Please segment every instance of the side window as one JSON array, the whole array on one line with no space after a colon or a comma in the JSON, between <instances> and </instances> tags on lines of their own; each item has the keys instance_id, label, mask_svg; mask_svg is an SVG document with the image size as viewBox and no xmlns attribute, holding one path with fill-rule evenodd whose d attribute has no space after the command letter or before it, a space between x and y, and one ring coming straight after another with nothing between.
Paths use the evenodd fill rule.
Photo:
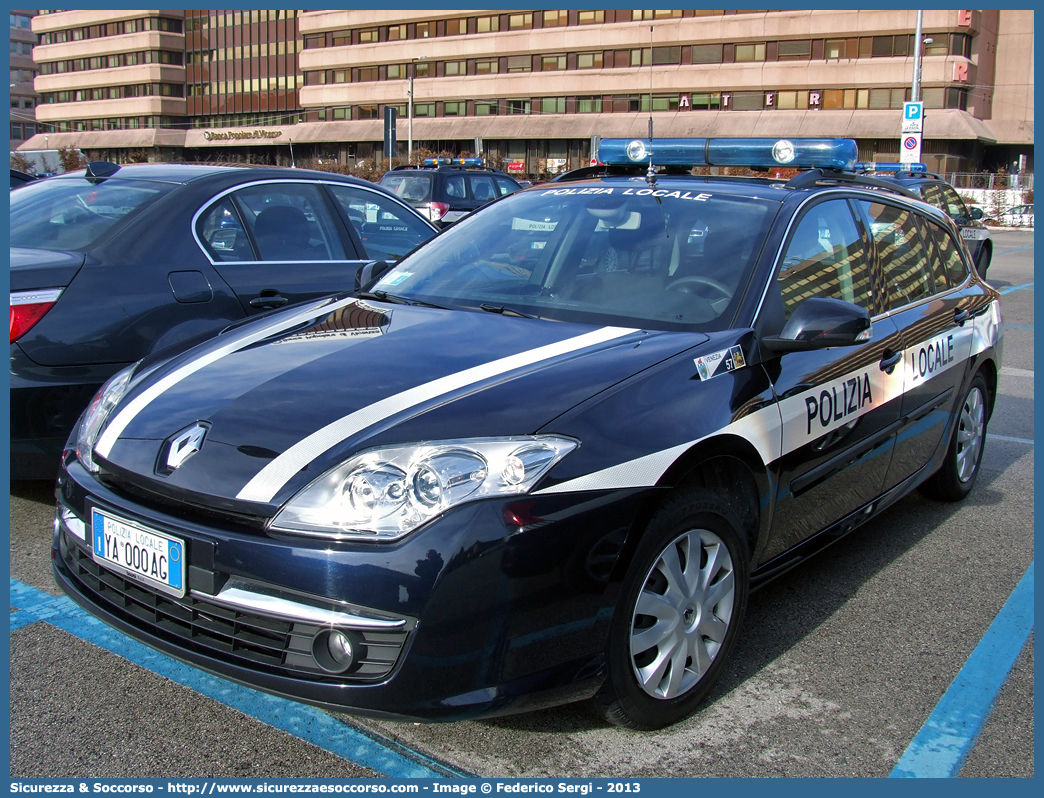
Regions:
<instances>
[{"instance_id":1,"label":"side window","mask_svg":"<svg viewBox=\"0 0 1044 798\"><path fill-rule=\"evenodd\" d=\"M947 231L940 226L930 222L925 222L927 227L934 241L937 258L940 262L941 271L945 276L946 284L950 289L962 284L968 276L969 270L960 253L960 248Z\"/></svg>"},{"instance_id":2,"label":"side window","mask_svg":"<svg viewBox=\"0 0 1044 798\"><path fill-rule=\"evenodd\" d=\"M447 176L445 180L444 189L446 197L456 199L462 199L466 198L465 179L463 175L456 175L452 176Z\"/></svg>"},{"instance_id":3,"label":"side window","mask_svg":"<svg viewBox=\"0 0 1044 798\"><path fill-rule=\"evenodd\" d=\"M473 200L485 202L494 199L497 195L492 177L487 175L470 175L470 181Z\"/></svg>"},{"instance_id":4,"label":"side window","mask_svg":"<svg viewBox=\"0 0 1044 798\"><path fill-rule=\"evenodd\" d=\"M919 234L913 212L890 205L860 201L869 218L871 234L876 244L877 255L885 285L885 309L895 309L917 301L934 293L934 281L930 270L926 251Z\"/></svg>"},{"instance_id":5,"label":"side window","mask_svg":"<svg viewBox=\"0 0 1044 798\"><path fill-rule=\"evenodd\" d=\"M946 205L939 185L935 184L925 184L918 187L920 193L925 202L943 211L947 211Z\"/></svg>"},{"instance_id":6,"label":"side window","mask_svg":"<svg viewBox=\"0 0 1044 798\"><path fill-rule=\"evenodd\" d=\"M345 185L327 185L329 189L355 228L370 259L397 260L433 235L433 230L400 204L376 192Z\"/></svg>"},{"instance_id":7,"label":"side window","mask_svg":"<svg viewBox=\"0 0 1044 798\"><path fill-rule=\"evenodd\" d=\"M309 261L346 260L346 255L334 224L316 186L302 183L266 183L242 189L232 194L258 246L260 259L264 261Z\"/></svg>"},{"instance_id":8,"label":"side window","mask_svg":"<svg viewBox=\"0 0 1044 798\"><path fill-rule=\"evenodd\" d=\"M503 196L504 195L510 194L519 189L515 184L508 180L500 177L495 177L499 195Z\"/></svg>"},{"instance_id":9,"label":"side window","mask_svg":"<svg viewBox=\"0 0 1044 798\"><path fill-rule=\"evenodd\" d=\"M215 262L252 261L256 259L239 214L228 196L213 204L197 221L196 231L200 241Z\"/></svg>"},{"instance_id":10,"label":"side window","mask_svg":"<svg viewBox=\"0 0 1044 798\"><path fill-rule=\"evenodd\" d=\"M943 209L953 218L962 217L966 217L969 215L966 205L959 195L949 186L941 185L939 189L944 201Z\"/></svg>"},{"instance_id":11,"label":"side window","mask_svg":"<svg viewBox=\"0 0 1044 798\"><path fill-rule=\"evenodd\" d=\"M801 300L812 297L822 297L840 299L854 303L872 311L872 293L864 241L846 200L831 200L815 206L806 212L799 222L787 246L780 271L777 278L787 319Z\"/></svg>"}]
</instances>

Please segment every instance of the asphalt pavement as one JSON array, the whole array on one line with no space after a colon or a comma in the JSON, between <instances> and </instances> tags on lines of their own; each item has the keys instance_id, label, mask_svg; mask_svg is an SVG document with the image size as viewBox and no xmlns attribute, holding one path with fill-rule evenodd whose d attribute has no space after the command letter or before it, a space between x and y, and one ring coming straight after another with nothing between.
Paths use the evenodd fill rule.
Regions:
<instances>
[{"instance_id":1,"label":"asphalt pavement","mask_svg":"<svg viewBox=\"0 0 1044 798\"><path fill-rule=\"evenodd\" d=\"M1005 346L999 393L977 485L965 502L947 505L915 495L752 596L740 641L720 683L699 711L681 724L652 734L611 728L575 705L488 721L435 724L399 723L335 716L229 684L162 657L95 623L60 596L50 574L52 486L17 482L11 489L10 566L12 585L10 770L13 777L349 777L422 775L512 777L860 777L887 777L896 767L1033 562L1034 476L1033 381L1034 376L1033 231L997 231L989 281L1004 292ZM963 777L1030 777L1034 774L1033 635L1018 656L959 775Z\"/></svg>"}]
</instances>

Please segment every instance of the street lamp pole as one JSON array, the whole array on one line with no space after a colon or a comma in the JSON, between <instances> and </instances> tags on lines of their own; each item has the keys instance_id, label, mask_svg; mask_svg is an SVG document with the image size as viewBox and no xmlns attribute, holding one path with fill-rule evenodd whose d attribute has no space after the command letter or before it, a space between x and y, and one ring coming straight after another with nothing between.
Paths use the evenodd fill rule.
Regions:
<instances>
[{"instance_id":1,"label":"street lamp pole","mask_svg":"<svg viewBox=\"0 0 1044 798\"><path fill-rule=\"evenodd\" d=\"M409 65L408 86L408 163L412 166L413 126L414 77L415 65L416 60L423 60L425 56L411 58Z\"/></svg>"},{"instance_id":2,"label":"street lamp pole","mask_svg":"<svg viewBox=\"0 0 1044 798\"><path fill-rule=\"evenodd\" d=\"M916 102L920 101L921 93L921 78L923 43L923 10L918 10L916 20L916 30L914 42L915 44L911 101Z\"/></svg>"}]
</instances>

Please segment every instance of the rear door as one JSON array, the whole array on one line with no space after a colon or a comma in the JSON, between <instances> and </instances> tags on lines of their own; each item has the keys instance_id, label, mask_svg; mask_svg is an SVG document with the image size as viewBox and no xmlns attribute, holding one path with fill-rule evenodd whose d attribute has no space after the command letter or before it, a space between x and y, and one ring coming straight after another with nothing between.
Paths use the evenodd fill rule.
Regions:
<instances>
[{"instance_id":1,"label":"rear door","mask_svg":"<svg viewBox=\"0 0 1044 798\"><path fill-rule=\"evenodd\" d=\"M879 310L869 237L850 200L837 196L808 206L797 221L785 245L769 300L782 305L787 319L802 300L814 297L841 299L865 308L872 317L872 338L858 345L783 354L779 359L766 361L782 416L783 428L776 508L767 558L774 557L874 500L880 493L888 468L902 400L901 345L896 324Z\"/></svg>"},{"instance_id":2,"label":"rear door","mask_svg":"<svg viewBox=\"0 0 1044 798\"><path fill-rule=\"evenodd\" d=\"M900 427L883 489L897 485L923 467L942 443L954 407L959 398L971 349L971 300L961 288L969 275L959 244L944 227L911 210L883 200L874 202L859 201L859 208L871 233L883 283L882 297L886 312L901 332L904 381Z\"/></svg>"},{"instance_id":3,"label":"rear door","mask_svg":"<svg viewBox=\"0 0 1044 798\"><path fill-rule=\"evenodd\" d=\"M264 181L229 190L215 198L196 217L194 228L197 239L221 276L234 290L247 313L261 312L353 288L356 273L366 260L358 254L349 234L319 184L313 181Z\"/></svg>"}]
</instances>

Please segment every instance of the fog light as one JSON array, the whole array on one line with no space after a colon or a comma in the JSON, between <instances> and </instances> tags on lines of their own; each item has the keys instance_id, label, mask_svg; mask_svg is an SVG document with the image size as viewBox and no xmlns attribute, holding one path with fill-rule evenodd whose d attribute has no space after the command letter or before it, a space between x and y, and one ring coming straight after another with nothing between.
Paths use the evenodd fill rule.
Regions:
<instances>
[{"instance_id":1,"label":"fog light","mask_svg":"<svg viewBox=\"0 0 1044 798\"><path fill-rule=\"evenodd\" d=\"M322 669L331 673L342 673L348 670L358 658L360 646L352 633L334 629L318 632L313 639L312 646L312 653L315 660Z\"/></svg>"}]
</instances>

